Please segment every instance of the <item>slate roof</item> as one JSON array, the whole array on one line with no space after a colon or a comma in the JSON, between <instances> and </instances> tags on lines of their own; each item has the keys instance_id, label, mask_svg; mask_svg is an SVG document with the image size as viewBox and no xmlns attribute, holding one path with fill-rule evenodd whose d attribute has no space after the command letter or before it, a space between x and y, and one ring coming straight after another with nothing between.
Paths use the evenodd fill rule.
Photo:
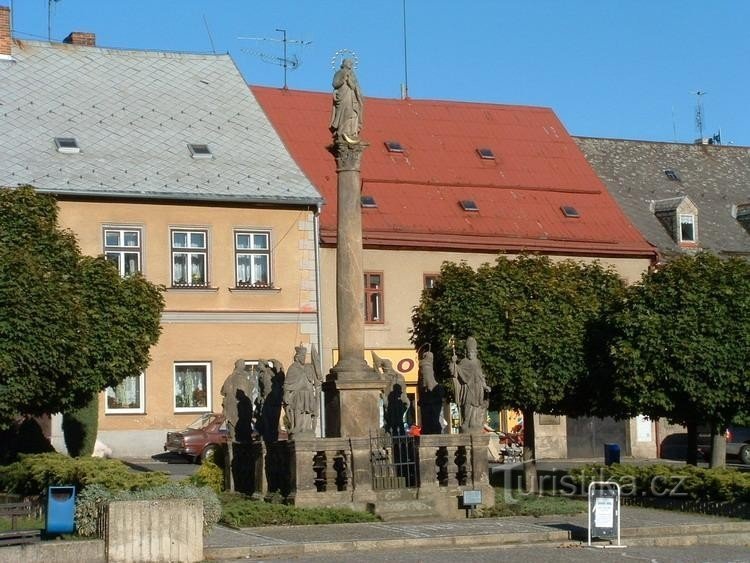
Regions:
<instances>
[{"instance_id":1,"label":"slate roof","mask_svg":"<svg viewBox=\"0 0 750 563\"><path fill-rule=\"evenodd\" d=\"M444 101L365 98L363 139L370 144L362 158L362 194L374 197L376 207L363 209L363 237L365 246L491 251L524 251L595 256L655 256L654 250L622 213L552 110L544 108ZM332 142L328 127L331 114L331 94L288 90L252 86L252 90L297 162L327 200L321 212L321 235L323 243L336 244L336 161L326 148ZM402 153L390 153L384 142L397 140L406 150ZM565 218L560 207L573 206L580 212L580 218ZM475 200L479 211L464 211L459 200ZM476 151L480 148L492 149L495 159L482 159Z\"/></svg>"},{"instance_id":2,"label":"slate roof","mask_svg":"<svg viewBox=\"0 0 750 563\"><path fill-rule=\"evenodd\" d=\"M732 206L750 203L750 147L744 147L637 141L580 137L575 140L590 162L624 210L648 240L666 254L678 252L680 248L650 209L651 202L687 196L698 209L697 222L698 247L720 253L750 254L750 234L732 215ZM674 170L680 181L670 180L664 170Z\"/></svg>"},{"instance_id":3,"label":"slate roof","mask_svg":"<svg viewBox=\"0 0 750 563\"><path fill-rule=\"evenodd\" d=\"M13 61L0 61L0 185L11 186L28 183L45 192L74 195L249 202L310 205L322 201L319 194L290 157L229 56L121 50L66 44L15 40L12 47ZM76 137L82 152L78 154L62 154L56 151L55 137ZM207 144L215 157L211 159L192 159L187 143Z\"/></svg>"}]
</instances>

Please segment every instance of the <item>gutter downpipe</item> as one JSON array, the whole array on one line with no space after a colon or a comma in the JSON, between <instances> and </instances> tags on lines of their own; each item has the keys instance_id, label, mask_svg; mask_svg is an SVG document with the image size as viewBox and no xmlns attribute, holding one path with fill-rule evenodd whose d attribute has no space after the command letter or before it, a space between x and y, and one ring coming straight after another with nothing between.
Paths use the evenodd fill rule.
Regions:
<instances>
[{"instance_id":1,"label":"gutter downpipe","mask_svg":"<svg viewBox=\"0 0 750 563\"><path fill-rule=\"evenodd\" d=\"M314 240L316 299L317 344L318 350L321 356L323 352L322 343L322 319L321 296L320 263L320 220L321 204L318 202L314 215ZM324 393L321 389L319 410L322 415L319 418L319 425L320 437L325 437L326 434L325 429Z\"/></svg>"}]
</instances>

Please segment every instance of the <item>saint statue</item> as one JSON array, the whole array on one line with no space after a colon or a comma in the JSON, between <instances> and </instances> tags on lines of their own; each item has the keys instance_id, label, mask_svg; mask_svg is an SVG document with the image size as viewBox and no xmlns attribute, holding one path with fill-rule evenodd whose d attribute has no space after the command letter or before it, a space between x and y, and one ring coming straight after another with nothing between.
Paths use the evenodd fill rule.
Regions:
<instances>
[{"instance_id":1,"label":"saint statue","mask_svg":"<svg viewBox=\"0 0 750 563\"><path fill-rule=\"evenodd\" d=\"M406 414L411 404L407 394L407 389L404 376L393 367L391 360L379 357L373 352L373 363L376 370L386 382L383 398L384 420L385 431L393 435L401 435L405 434L404 419Z\"/></svg>"},{"instance_id":2,"label":"saint statue","mask_svg":"<svg viewBox=\"0 0 750 563\"><path fill-rule=\"evenodd\" d=\"M363 97L353 67L353 60L347 58L342 61L340 69L336 72L333 78L333 105L331 121L329 126L334 138L334 142L343 141L352 144L358 144L363 121Z\"/></svg>"},{"instance_id":3,"label":"saint statue","mask_svg":"<svg viewBox=\"0 0 750 563\"><path fill-rule=\"evenodd\" d=\"M315 347L312 348L312 363L305 364L307 349L303 346L297 346L295 350L294 360L287 370L285 375L283 387L283 401L288 421L288 429L291 436L314 436L319 412L320 387L322 382L321 370Z\"/></svg>"},{"instance_id":4,"label":"saint statue","mask_svg":"<svg viewBox=\"0 0 750 563\"><path fill-rule=\"evenodd\" d=\"M466 357L457 363L457 356L453 353L451 365L451 372L453 376L457 402L461 412L461 431L465 433L476 432L482 432L486 418L490 389L486 383L486 378L477 355L477 341L471 336L466 339Z\"/></svg>"},{"instance_id":5,"label":"saint statue","mask_svg":"<svg viewBox=\"0 0 750 563\"><path fill-rule=\"evenodd\" d=\"M251 441L253 410L253 397L256 385L245 366L245 360L239 358L235 363L233 372L229 375L223 384L220 391L223 398L222 405L224 415L226 419L230 443L239 442L239 443Z\"/></svg>"},{"instance_id":6,"label":"saint statue","mask_svg":"<svg viewBox=\"0 0 750 563\"><path fill-rule=\"evenodd\" d=\"M442 433L442 426L440 422L443 405L443 400L445 393L443 387L436 381L434 373L433 356L432 351L426 350L419 359L419 375L420 395L419 404L421 416L420 417L422 428L421 427L422 434L438 434Z\"/></svg>"}]
</instances>

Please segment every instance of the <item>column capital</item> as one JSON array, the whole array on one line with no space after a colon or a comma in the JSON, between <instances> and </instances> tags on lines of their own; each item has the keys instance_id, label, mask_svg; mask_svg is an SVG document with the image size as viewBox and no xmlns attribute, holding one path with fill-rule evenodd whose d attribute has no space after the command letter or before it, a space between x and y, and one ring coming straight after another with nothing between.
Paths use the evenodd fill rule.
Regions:
<instances>
[{"instance_id":1,"label":"column capital","mask_svg":"<svg viewBox=\"0 0 750 563\"><path fill-rule=\"evenodd\" d=\"M336 159L337 165L337 172L355 171L360 172L362 154L369 144L363 141L356 143L350 143L344 140L338 140L326 148L333 154Z\"/></svg>"}]
</instances>

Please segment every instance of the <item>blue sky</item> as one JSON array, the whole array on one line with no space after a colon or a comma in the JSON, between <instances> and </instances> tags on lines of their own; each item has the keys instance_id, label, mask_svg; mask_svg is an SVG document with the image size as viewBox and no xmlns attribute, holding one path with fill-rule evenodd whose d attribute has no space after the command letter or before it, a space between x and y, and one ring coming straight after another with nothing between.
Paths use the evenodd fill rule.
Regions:
<instances>
[{"instance_id":1,"label":"blue sky","mask_svg":"<svg viewBox=\"0 0 750 563\"><path fill-rule=\"evenodd\" d=\"M699 135L695 124L696 91L703 91L704 137L721 130L723 143L750 146L750 3L746 0L419 0L406 0L408 83L410 97L545 106L553 108L573 135L690 142ZM289 88L329 91L335 52L346 48L358 54L358 76L366 96L399 97L404 79L403 0L58 0L52 5L52 39L61 40L71 30L96 32L98 45L121 48L201 52L212 51L205 18L217 52L230 52L248 83L282 87L283 67L264 62L260 55L283 57L281 42L247 40L240 37L282 38L277 29L286 29L289 39L312 42L305 46L289 43L288 56L296 55L302 65L288 73ZM13 0L14 26L18 37L47 39L47 0Z\"/></svg>"}]
</instances>

